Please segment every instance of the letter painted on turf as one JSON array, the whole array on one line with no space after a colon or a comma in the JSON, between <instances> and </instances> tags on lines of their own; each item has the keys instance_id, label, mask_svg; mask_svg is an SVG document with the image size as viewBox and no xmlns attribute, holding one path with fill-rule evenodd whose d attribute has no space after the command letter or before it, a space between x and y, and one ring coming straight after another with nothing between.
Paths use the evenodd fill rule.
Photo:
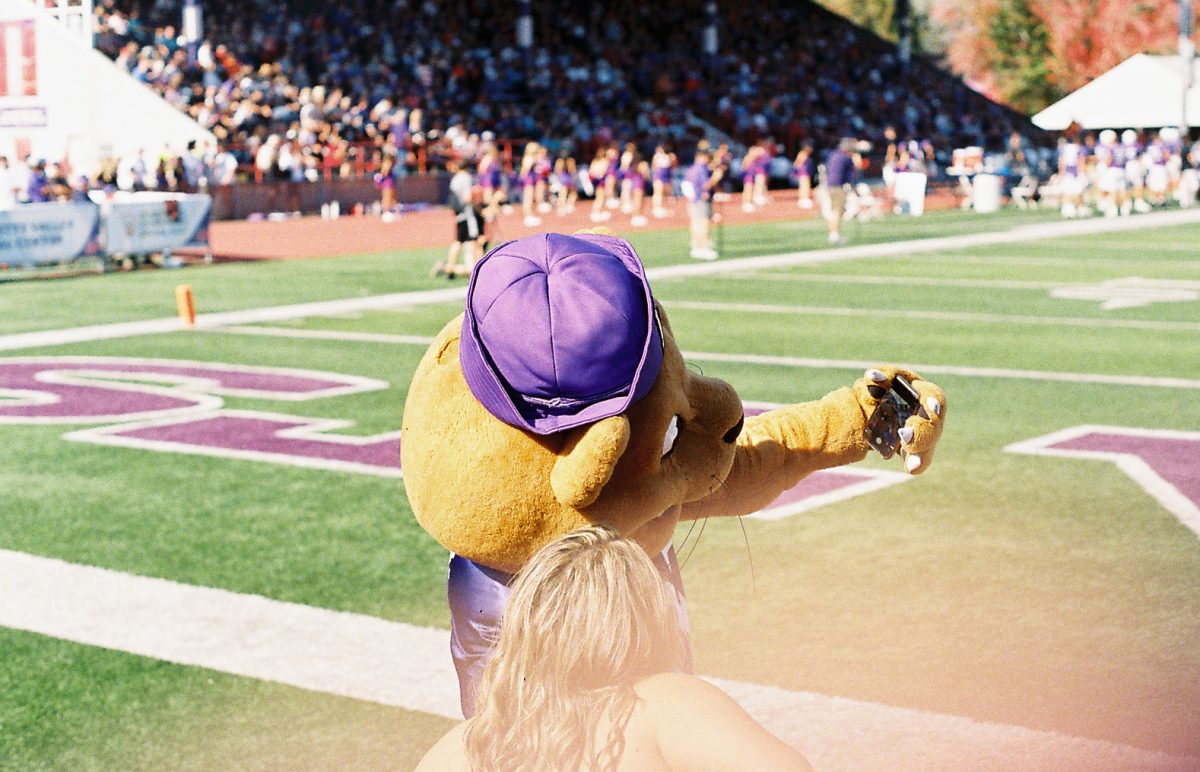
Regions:
<instances>
[{"instance_id":1,"label":"letter painted on turf","mask_svg":"<svg viewBox=\"0 0 1200 772\"><path fill-rule=\"evenodd\" d=\"M1139 428L1083 425L1013 444L1005 448L1007 452L1056 457L1107 461L1115 464L1196 535L1200 538L1200 466L1196 460L1200 455L1200 432L1144 429Z\"/></svg>"}]
</instances>

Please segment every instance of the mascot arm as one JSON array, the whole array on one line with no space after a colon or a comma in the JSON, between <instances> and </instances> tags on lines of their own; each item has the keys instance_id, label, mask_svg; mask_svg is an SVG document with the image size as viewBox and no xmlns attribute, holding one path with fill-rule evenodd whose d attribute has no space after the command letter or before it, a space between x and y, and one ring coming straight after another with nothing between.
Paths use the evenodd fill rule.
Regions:
<instances>
[{"instance_id":1,"label":"mascot arm","mask_svg":"<svg viewBox=\"0 0 1200 772\"><path fill-rule=\"evenodd\" d=\"M749 514L770 504L777 496L814 471L856 462L864 458L870 449L864 434L866 423L895 374L905 375L921 397L922 410L908 420L901 431L902 447L908 472L918 474L928 468L945 419L945 398L940 388L909 371L888 366L870 370L851 387L839 389L814 402L790 405L747 418L738 445L731 471L724 484L705 498L683 505L682 519Z\"/></svg>"}]
</instances>

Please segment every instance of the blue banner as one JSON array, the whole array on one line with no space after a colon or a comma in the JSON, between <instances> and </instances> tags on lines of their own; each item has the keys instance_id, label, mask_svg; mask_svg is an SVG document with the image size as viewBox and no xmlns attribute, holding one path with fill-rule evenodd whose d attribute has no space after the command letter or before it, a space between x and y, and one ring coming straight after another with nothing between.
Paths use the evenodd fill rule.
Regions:
<instances>
[{"instance_id":1,"label":"blue banner","mask_svg":"<svg viewBox=\"0 0 1200 772\"><path fill-rule=\"evenodd\" d=\"M0 211L0 262L12 266L33 266L41 264L66 262L82 256L97 254L100 207L88 202L54 202L50 203L22 204L10 209Z\"/></svg>"}]
</instances>

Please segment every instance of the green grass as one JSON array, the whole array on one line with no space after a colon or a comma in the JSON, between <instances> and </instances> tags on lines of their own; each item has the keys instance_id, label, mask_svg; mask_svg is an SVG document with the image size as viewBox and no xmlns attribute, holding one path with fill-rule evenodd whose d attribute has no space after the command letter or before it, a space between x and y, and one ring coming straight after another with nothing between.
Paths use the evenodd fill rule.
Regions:
<instances>
[{"instance_id":1,"label":"green grass","mask_svg":"<svg viewBox=\"0 0 1200 772\"><path fill-rule=\"evenodd\" d=\"M1006 454L1005 445L1085 423L1200 431L1195 390L931 374L949 396L947 428L930 471L910 482L776 522L716 520L679 532L699 669L709 674L1193 754L1200 751L1200 541L1112 463ZM662 281L654 287L693 366L734 383L744 399L778 402L811 400L856 378L857 369L707 361L703 352L1197 379L1200 369L1200 302L1189 301L1104 312L1098 303L1052 299L1049 284L1087 284L1130 276L1196 282L1200 271L1200 226L1190 226ZM445 553L415 524L399 479L67 442L60 437L78 426L0 424L0 548L427 626L445 627ZM450 722L433 717L0 628L0 769L408 769ZM287 263L237 264L0 286L0 334L172 316L174 284L192 284L202 313L447 286L425 276L434 250ZM373 434L398 429L408 381L423 350L419 345L284 338L212 331L150 335L5 354L125 356L291 367L367 376L388 382L384 390L299 402L227 397L226 406L354 421L344 434ZM267 324L293 329L431 336L459 311L457 302ZM857 242L978 232L1052 220L1044 211L985 218L950 212L862 225ZM727 227L724 237L730 255L759 255L824 246L821 227L812 223ZM638 233L633 241L651 266L686 262L684 233ZM806 307L804 314L688 307L696 302ZM1045 283L1047 287L923 286L902 279ZM1087 324L1087 320L1170 322L1180 329L1151 330ZM990 318L909 318L904 312L994 315ZM895 470L898 463L871 458L867 467Z\"/></svg>"},{"instance_id":2,"label":"green grass","mask_svg":"<svg viewBox=\"0 0 1200 772\"><path fill-rule=\"evenodd\" d=\"M453 723L445 719L223 674L199 668L181 666L0 628L0 650L24 668L0 667L0 688L5 696L0 725L0 767L16 770L77 770L81 772L238 769L245 770L411 769L423 754L429 737L442 733Z\"/></svg>"}]
</instances>

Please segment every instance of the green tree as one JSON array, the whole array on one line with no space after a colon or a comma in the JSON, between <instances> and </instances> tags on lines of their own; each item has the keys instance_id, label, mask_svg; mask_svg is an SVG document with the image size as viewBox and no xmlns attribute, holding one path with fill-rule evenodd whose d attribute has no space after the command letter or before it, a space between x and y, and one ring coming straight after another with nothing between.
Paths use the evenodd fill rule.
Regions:
<instances>
[{"instance_id":1,"label":"green tree","mask_svg":"<svg viewBox=\"0 0 1200 772\"><path fill-rule=\"evenodd\" d=\"M1035 112L1063 95L1062 89L1052 80L1050 69L1053 60L1049 31L1028 0L1001 0L987 23L987 34L993 44L988 65L999 92L1010 105L1025 112Z\"/></svg>"}]
</instances>

